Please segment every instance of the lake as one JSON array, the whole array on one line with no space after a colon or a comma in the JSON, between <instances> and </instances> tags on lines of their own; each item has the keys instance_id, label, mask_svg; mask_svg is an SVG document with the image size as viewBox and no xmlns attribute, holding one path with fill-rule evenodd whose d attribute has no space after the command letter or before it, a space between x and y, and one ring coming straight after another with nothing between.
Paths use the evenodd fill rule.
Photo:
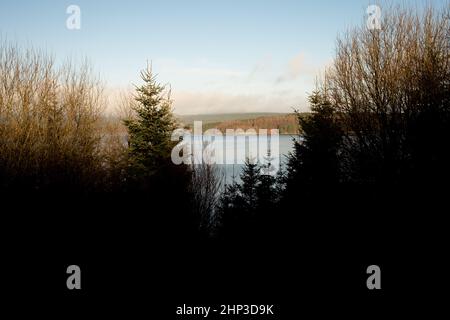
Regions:
<instances>
[{"instance_id":1,"label":"lake","mask_svg":"<svg viewBox=\"0 0 450 320\"><path fill-rule=\"evenodd\" d=\"M270 174L274 175L285 166L287 156L293 149L294 144L292 135L280 135L267 139L263 136L258 136L237 136L231 137L219 136L214 136L214 138L203 136L193 136L193 140L185 140L186 144L190 142L192 147L191 151L195 156L197 163L200 163L201 154L200 150L203 150L203 159L208 158L210 162L215 164L221 171L224 177L224 182L230 184L233 180L233 176L236 181L240 181L239 177L247 157L261 163L270 163L272 167ZM267 155L270 149L270 157ZM275 142L278 137L278 143Z\"/></svg>"}]
</instances>

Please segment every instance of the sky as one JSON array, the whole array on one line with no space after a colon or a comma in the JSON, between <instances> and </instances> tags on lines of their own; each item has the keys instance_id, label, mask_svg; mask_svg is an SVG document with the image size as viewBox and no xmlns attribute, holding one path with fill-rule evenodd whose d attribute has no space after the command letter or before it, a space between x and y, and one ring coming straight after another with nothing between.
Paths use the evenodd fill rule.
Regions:
<instances>
[{"instance_id":1,"label":"sky","mask_svg":"<svg viewBox=\"0 0 450 320\"><path fill-rule=\"evenodd\" d=\"M307 96L314 88L315 81L332 61L337 36L349 29L366 22L366 8L376 0L313 1L262 0L182 1L100 0L92 1L72 0L8 1L0 0L0 37L24 47L33 46L53 55L58 62L67 59L81 61L86 57L93 67L94 73L102 79L108 93L112 95L125 91L140 83L139 73L150 60L159 82L171 84L175 113L184 114L242 112L290 112L294 109L307 110ZM77 5L80 10L80 29L67 29L67 19L71 18L72 12L66 12L69 5ZM394 1L400 3L421 5L422 1Z\"/></svg>"}]
</instances>

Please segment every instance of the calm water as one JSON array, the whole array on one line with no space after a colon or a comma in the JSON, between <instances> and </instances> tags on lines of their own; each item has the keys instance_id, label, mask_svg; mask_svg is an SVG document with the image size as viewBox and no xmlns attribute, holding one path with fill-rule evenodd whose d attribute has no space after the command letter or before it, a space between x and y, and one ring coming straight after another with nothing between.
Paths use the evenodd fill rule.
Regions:
<instances>
[{"instance_id":1,"label":"calm water","mask_svg":"<svg viewBox=\"0 0 450 320\"><path fill-rule=\"evenodd\" d=\"M213 153L216 164L224 178L224 183L230 183L234 180L239 181L239 176L243 168L245 159L248 157L255 160L259 159L259 163L267 163L270 159L270 162L273 167L272 174L282 169L286 162L286 157L293 149L293 136L289 135L279 135L278 146L272 141L261 140L256 136L236 136L234 141L228 139L224 137L214 137L214 143L211 145L213 152L203 151L208 154ZM192 146L196 143L201 147L203 141L203 146L208 145L209 141L205 141L205 137L199 136L194 136ZM272 151L269 158L267 154L268 148Z\"/></svg>"}]
</instances>

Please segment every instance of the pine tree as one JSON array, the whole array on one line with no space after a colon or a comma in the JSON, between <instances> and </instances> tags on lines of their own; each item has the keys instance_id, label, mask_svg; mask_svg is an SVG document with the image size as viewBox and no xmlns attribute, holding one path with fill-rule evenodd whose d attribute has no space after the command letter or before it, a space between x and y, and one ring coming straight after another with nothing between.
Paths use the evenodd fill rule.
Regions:
<instances>
[{"instance_id":1,"label":"pine tree","mask_svg":"<svg viewBox=\"0 0 450 320\"><path fill-rule=\"evenodd\" d=\"M248 212L252 212L256 208L258 200L257 193L257 189L260 183L260 168L259 164L247 158L242 172L240 176L242 182L239 186L240 195L241 195L244 206L244 210Z\"/></svg>"},{"instance_id":2,"label":"pine tree","mask_svg":"<svg viewBox=\"0 0 450 320\"><path fill-rule=\"evenodd\" d=\"M256 188L258 203L259 210L266 211L270 211L278 199L277 180L272 174L275 169L271 161L274 159L271 155L270 149L265 158L265 163L261 167L261 173L259 176L259 183Z\"/></svg>"},{"instance_id":3,"label":"pine tree","mask_svg":"<svg viewBox=\"0 0 450 320\"><path fill-rule=\"evenodd\" d=\"M144 82L141 86L137 87L132 108L136 115L135 119L128 119L124 121L126 128L127 126L129 137L129 156L132 167L136 170L139 175L151 175L159 169L157 168L169 160L173 144L170 139L172 133L176 126L176 122L172 112L172 101L170 98L170 91L166 90L166 86L160 84L156 82L156 78L153 74L150 66L141 72L141 77Z\"/></svg>"},{"instance_id":4,"label":"pine tree","mask_svg":"<svg viewBox=\"0 0 450 320\"><path fill-rule=\"evenodd\" d=\"M339 181L339 167L338 154L342 138L342 131L340 126L337 121L335 112L333 107L327 98L320 91L315 91L309 98L311 106L311 115L304 117L298 114L299 125L302 131L301 138L295 141L294 151L290 156L288 160L288 179L300 179L302 184L311 185L328 185Z\"/></svg>"}]
</instances>

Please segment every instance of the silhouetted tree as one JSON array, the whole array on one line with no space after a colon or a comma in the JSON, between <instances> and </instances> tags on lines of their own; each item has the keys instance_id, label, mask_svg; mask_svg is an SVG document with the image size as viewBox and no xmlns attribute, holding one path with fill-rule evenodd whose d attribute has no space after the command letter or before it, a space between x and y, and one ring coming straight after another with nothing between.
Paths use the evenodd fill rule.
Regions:
<instances>
[{"instance_id":1,"label":"silhouetted tree","mask_svg":"<svg viewBox=\"0 0 450 320\"><path fill-rule=\"evenodd\" d=\"M227 236L236 237L240 237L244 236L249 237L264 233L269 228L273 226L274 220L269 220L275 218L275 207L279 200L279 186L277 178L269 174L273 169L270 161L262 165L247 158L240 176L240 182L235 181L231 184L226 186L220 198L217 211L221 219L222 230ZM270 152L268 156L270 159Z\"/></svg>"},{"instance_id":2,"label":"silhouetted tree","mask_svg":"<svg viewBox=\"0 0 450 320\"><path fill-rule=\"evenodd\" d=\"M257 189L260 183L260 166L255 162L248 158L246 160L240 176L242 182L239 186L239 192L242 199L243 210L250 214L252 214L256 207L258 199L257 194Z\"/></svg>"},{"instance_id":3,"label":"silhouetted tree","mask_svg":"<svg viewBox=\"0 0 450 320\"><path fill-rule=\"evenodd\" d=\"M445 186L450 179L448 142L450 138L450 47L449 43L450 27L450 7L447 3L441 12L430 8L417 13L399 8L384 11L380 29L373 30L364 25L350 31L337 41L336 56L317 92L313 93L310 99L312 112L310 116L299 121L302 132L287 165L286 208L301 208L302 212L296 226L301 226L318 224L325 235L339 235L339 231L332 226L334 221L338 227L346 217L352 222L357 221L365 234L353 229L351 237L357 237L377 248L376 240L369 235L388 230L390 226L409 225L409 229L401 235L410 242L417 236L408 230L416 230L425 219L425 215L417 216L413 211L420 207L425 208L426 215L437 221L439 214L436 204L445 205ZM383 241L395 243L401 228L397 227L393 233L386 232ZM328 230L324 226L322 220L327 222Z\"/></svg>"},{"instance_id":4,"label":"silhouetted tree","mask_svg":"<svg viewBox=\"0 0 450 320\"><path fill-rule=\"evenodd\" d=\"M273 160L271 154L270 149L265 157L266 163L260 165L259 183L256 187L256 191L258 202L257 210L263 212L270 212L274 209L274 205L278 202L280 189L279 191L278 181L277 177L272 174L274 169L271 160Z\"/></svg>"},{"instance_id":5,"label":"silhouetted tree","mask_svg":"<svg viewBox=\"0 0 450 320\"><path fill-rule=\"evenodd\" d=\"M217 166L204 161L200 164L196 164L192 168L191 192L192 196L193 209L199 220L199 228L204 232L211 235L215 233L219 222L219 217L216 211L219 201L221 188L223 185L223 174Z\"/></svg>"},{"instance_id":6,"label":"silhouetted tree","mask_svg":"<svg viewBox=\"0 0 450 320\"><path fill-rule=\"evenodd\" d=\"M235 182L225 185L218 202L216 210L218 216L220 220L220 232L225 235L230 233L239 223L240 214L242 214L241 205L241 200L239 194L239 185Z\"/></svg>"},{"instance_id":7,"label":"silhouetted tree","mask_svg":"<svg viewBox=\"0 0 450 320\"><path fill-rule=\"evenodd\" d=\"M423 182L434 180L443 182L448 176L448 148L444 147L449 137L449 95L450 54L449 37L450 23L449 18L450 7L447 3L441 12L428 8L422 14L400 9L384 12L380 30L370 30L364 26L351 31L345 36L338 40L337 53L332 67L329 71L324 85L328 91L327 95L345 129L343 155L343 165L348 181L381 185L380 191L395 185L405 184L424 179Z\"/></svg>"},{"instance_id":8,"label":"silhouetted tree","mask_svg":"<svg viewBox=\"0 0 450 320\"><path fill-rule=\"evenodd\" d=\"M329 188L335 185L339 182L339 149L341 144L342 134L342 129L337 121L334 109L328 100L326 96L319 91L314 91L309 98L311 106L311 114L307 116L297 113L298 120L301 133L300 137L294 140L294 150L288 157L285 194L293 200L297 198L301 194L304 196L319 189L322 194L325 189Z\"/></svg>"}]
</instances>

